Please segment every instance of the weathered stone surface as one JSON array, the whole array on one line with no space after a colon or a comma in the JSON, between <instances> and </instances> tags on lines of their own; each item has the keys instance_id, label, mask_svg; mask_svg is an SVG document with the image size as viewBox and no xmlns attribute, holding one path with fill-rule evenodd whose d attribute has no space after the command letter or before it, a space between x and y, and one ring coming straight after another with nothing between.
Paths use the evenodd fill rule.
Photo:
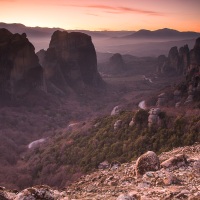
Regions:
<instances>
[{"instance_id":1,"label":"weathered stone surface","mask_svg":"<svg viewBox=\"0 0 200 200\"><path fill-rule=\"evenodd\" d=\"M18 34L11 34L8 30L4 29L0 29L0 93L3 95L24 95L32 89L37 87L42 88L44 84L42 67L40 66L38 58L34 51L34 47L29 41L26 37L26 35L24 32L22 35Z\"/></svg>"},{"instance_id":2,"label":"weathered stone surface","mask_svg":"<svg viewBox=\"0 0 200 200\"><path fill-rule=\"evenodd\" d=\"M114 124L114 130L115 130L119 129L122 123L122 120L117 120Z\"/></svg>"},{"instance_id":3,"label":"weathered stone surface","mask_svg":"<svg viewBox=\"0 0 200 200\"><path fill-rule=\"evenodd\" d=\"M111 116L118 115L121 111L121 107L119 106L115 106L111 112Z\"/></svg>"},{"instance_id":4,"label":"weathered stone surface","mask_svg":"<svg viewBox=\"0 0 200 200\"><path fill-rule=\"evenodd\" d=\"M155 171L160 169L160 163L159 159L156 154L152 151L149 151L144 154L140 156L136 162L136 175L139 176L143 175L146 172L151 171Z\"/></svg>"},{"instance_id":5,"label":"weathered stone surface","mask_svg":"<svg viewBox=\"0 0 200 200\"><path fill-rule=\"evenodd\" d=\"M200 38L197 38L195 44L194 48L190 51L190 68L188 69L192 70L191 69L199 67L200 63Z\"/></svg>"},{"instance_id":6,"label":"weathered stone surface","mask_svg":"<svg viewBox=\"0 0 200 200\"><path fill-rule=\"evenodd\" d=\"M151 108L149 112L148 123L149 127L153 126L154 125L159 125L160 121L160 119L159 115L161 111L160 112L160 108Z\"/></svg>"},{"instance_id":7,"label":"weathered stone surface","mask_svg":"<svg viewBox=\"0 0 200 200\"><path fill-rule=\"evenodd\" d=\"M119 196L118 197L116 200L135 200L135 198L134 198L127 194L128 195L122 194Z\"/></svg>"},{"instance_id":8,"label":"weathered stone surface","mask_svg":"<svg viewBox=\"0 0 200 200\"><path fill-rule=\"evenodd\" d=\"M134 119L133 117L129 124L130 127L134 126L135 122L134 123Z\"/></svg>"},{"instance_id":9,"label":"weathered stone surface","mask_svg":"<svg viewBox=\"0 0 200 200\"><path fill-rule=\"evenodd\" d=\"M188 45L184 45L182 48L181 46L179 50L180 66L180 73L182 74L186 74L189 63L189 49Z\"/></svg>"},{"instance_id":10,"label":"weathered stone surface","mask_svg":"<svg viewBox=\"0 0 200 200\"><path fill-rule=\"evenodd\" d=\"M103 161L105 162L100 163L98 167L98 169L106 169L110 167L110 165L108 161Z\"/></svg>"},{"instance_id":11,"label":"weathered stone surface","mask_svg":"<svg viewBox=\"0 0 200 200\"><path fill-rule=\"evenodd\" d=\"M168 57L163 56L165 55L161 55L158 57L157 72L160 74L176 74L181 75L186 73L190 61L189 54L189 50L188 45L184 45L182 48L181 46L178 52L178 48L175 46L171 48L168 54Z\"/></svg>"},{"instance_id":12,"label":"weathered stone surface","mask_svg":"<svg viewBox=\"0 0 200 200\"><path fill-rule=\"evenodd\" d=\"M169 68L173 69L177 72L179 73L181 72L180 65L180 60L178 50L176 46L174 47L172 47L169 52L168 57L169 64Z\"/></svg>"},{"instance_id":13,"label":"weathered stone surface","mask_svg":"<svg viewBox=\"0 0 200 200\"><path fill-rule=\"evenodd\" d=\"M197 38L194 48L190 51L189 55L189 59L190 61L189 66L187 72L186 80L188 84L188 85L192 85L194 91L198 90L198 89L200 82L200 38Z\"/></svg>"},{"instance_id":14,"label":"weathered stone surface","mask_svg":"<svg viewBox=\"0 0 200 200\"><path fill-rule=\"evenodd\" d=\"M161 163L161 166L164 168L179 168L179 167L187 165L187 159L185 155L183 154L180 154L176 155L173 157Z\"/></svg>"},{"instance_id":15,"label":"weathered stone surface","mask_svg":"<svg viewBox=\"0 0 200 200\"><path fill-rule=\"evenodd\" d=\"M169 172L167 172L165 178L163 179L163 183L166 185L179 184L180 182L180 181L173 173Z\"/></svg>"},{"instance_id":16,"label":"weathered stone surface","mask_svg":"<svg viewBox=\"0 0 200 200\"><path fill-rule=\"evenodd\" d=\"M43 186L37 186L29 188L26 189L18 193L14 199L15 200L39 200L37 199L46 200L55 200L55 199L59 200L63 199L68 200L68 196L67 198L66 194L56 191L58 190L53 190L53 189L47 186L41 185Z\"/></svg>"},{"instance_id":17,"label":"weathered stone surface","mask_svg":"<svg viewBox=\"0 0 200 200\"><path fill-rule=\"evenodd\" d=\"M45 72L45 76L47 80L63 91L69 92L69 88L79 91L85 88L86 86L97 87L101 86L103 82L97 70L97 61L96 52L90 36L83 33L77 32L73 32L69 33L66 31L55 31L52 36L49 47L45 53L45 56L43 51L38 53L40 60Z\"/></svg>"}]
</instances>

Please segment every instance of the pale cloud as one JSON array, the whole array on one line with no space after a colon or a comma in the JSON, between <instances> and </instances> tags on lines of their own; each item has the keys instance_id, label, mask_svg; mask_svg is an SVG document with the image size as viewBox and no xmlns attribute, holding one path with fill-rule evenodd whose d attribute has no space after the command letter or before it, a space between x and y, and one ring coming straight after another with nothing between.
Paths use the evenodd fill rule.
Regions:
<instances>
[{"instance_id":1,"label":"pale cloud","mask_svg":"<svg viewBox=\"0 0 200 200\"><path fill-rule=\"evenodd\" d=\"M116 14L122 14L133 13L149 15L160 16L164 16L165 14L160 12L148 10L139 9L135 8L125 7L119 7L104 5L92 4L94 5L66 5L64 6L77 7L86 8L97 9L105 11L109 13Z\"/></svg>"}]
</instances>

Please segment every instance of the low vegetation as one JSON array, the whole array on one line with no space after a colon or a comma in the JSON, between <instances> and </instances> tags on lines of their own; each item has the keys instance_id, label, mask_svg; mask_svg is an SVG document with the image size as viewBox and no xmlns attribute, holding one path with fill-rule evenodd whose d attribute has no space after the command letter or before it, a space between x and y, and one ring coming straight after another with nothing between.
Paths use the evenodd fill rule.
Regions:
<instances>
[{"instance_id":1,"label":"low vegetation","mask_svg":"<svg viewBox=\"0 0 200 200\"><path fill-rule=\"evenodd\" d=\"M88 129L83 128L88 125L83 123L82 128L75 131L67 131L57 133L54 138L45 145L35 149L33 153L32 150L25 158L32 172L34 183L45 183L50 185L63 187L84 173L89 172L97 168L100 163L106 160L110 163L114 161L123 162L128 162L137 157L148 150L152 150L158 153L169 150L175 147L181 146L190 145L196 142L200 142L200 116L177 116L169 115L162 111L160 115L161 120L161 124L157 126L148 127L148 111L141 110L136 112L121 112L120 115L112 116L108 116L96 119ZM121 120L122 122L119 128L114 130L113 125L117 120ZM134 117L134 125L130 127L129 123Z\"/></svg>"}]
</instances>

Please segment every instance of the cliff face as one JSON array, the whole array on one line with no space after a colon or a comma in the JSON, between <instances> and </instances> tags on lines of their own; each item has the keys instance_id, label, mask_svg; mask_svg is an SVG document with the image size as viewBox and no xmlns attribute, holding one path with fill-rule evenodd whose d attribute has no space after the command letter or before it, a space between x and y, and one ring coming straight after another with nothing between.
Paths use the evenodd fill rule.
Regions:
<instances>
[{"instance_id":1,"label":"cliff face","mask_svg":"<svg viewBox=\"0 0 200 200\"><path fill-rule=\"evenodd\" d=\"M185 45L178 50L178 49L176 46L171 48L168 54L168 58L163 55L159 56L158 59L158 63L157 72L160 74L176 74L181 75L185 73L187 69L189 62L189 50L188 45Z\"/></svg>"},{"instance_id":2,"label":"cliff face","mask_svg":"<svg viewBox=\"0 0 200 200\"><path fill-rule=\"evenodd\" d=\"M21 34L11 34L8 30L4 29L0 29L0 89L1 95L20 95L24 94L32 89L36 87L41 87L43 84L43 72L42 68L39 63L38 57L36 55L34 51L34 47L28 40L25 33Z\"/></svg>"},{"instance_id":3,"label":"cliff face","mask_svg":"<svg viewBox=\"0 0 200 200\"><path fill-rule=\"evenodd\" d=\"M186 79L189 86L190 86L190 91L191 89L194 93L197 89L197 91L200 91L200 38L198 38L195 43L194 48L190 51L189 56L190 61L188 66Z\"/></svg>"},{"instance_id":4,"label":"cliff face","mask_svg":"<svg viewBox=\"0 0 200 200\"><path fill-rule=\"evenodd\" d=\"M78 90L87 86L91 86L96 87L102 84L101 78L97 70L97 61L96 52L90 36L82 33L76 32L69 33L65 31L57 31L53 33L48 49L43 57L42 55L43 51L38 54L39 58L43 58L43 60L40 60L44 68L45 74L46 79L50 81L53 85L62 90L66 91L70 88L68 87Z\"/></svg>"},{"instance_id":5,"label":"cliff face","mask_svg":"<svg viewBox=\"0 0 200 200\"><path fill-rule=\"evenodd\" d=\"M177 47L173 47L170 49L168 57L166 57L162 55L158 57L157 71L159 74L163 74L167 75L171 74L182 75L184 74L186 77L185 81L180 83L177 88L177 90L175 93L175 98L177 99L177 96L180 96L180 94L187 96L187 98L184 103L184 104L188 104L192 102L199 102L200 100L200 38L197 38L193 49L189 50L188 45L186 45L182 47L178 51ZM178 97L179 101L181 97ZM180 101L179 104L177 105L180 105Z\"/></svg>"},{"instance_id":6,"label":"cliff face","mask_svg":"<svg viewBox=\"0 0 200 200\"><path fill-rule=\"evenodd\" d=\"M190 51L190 56L189 54L190 61L189 70L196 68L196 69L199 68L200 68L200 39L199 37L196 41L194 48Z\"/></svg>"},{"instance_id":7,"label":"cliff face","mask_svg":"<svg viewBox=\"0 0 200 200\"><path fill-rule=\"evenodd\" d=\"M189 56L189 49L188 45L185 45L179 49L179 54L180 62L181 70L180 72L184 74L187 72L187 68L189 64L190 61Z\"/></svg>"}]
</instances>

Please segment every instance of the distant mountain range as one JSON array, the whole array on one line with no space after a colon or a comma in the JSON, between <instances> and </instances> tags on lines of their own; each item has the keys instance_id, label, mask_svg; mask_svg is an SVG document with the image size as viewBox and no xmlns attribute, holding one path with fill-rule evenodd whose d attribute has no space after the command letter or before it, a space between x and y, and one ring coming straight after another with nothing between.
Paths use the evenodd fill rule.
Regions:
<instances>
[{"instance_id":1,"label":"distant mountain range","mask_svg":"<svg viewBox=\"0 0 200 200\"><path fill-rule=\"evenodd\" d=\"M19 34L25 33L29 36L34 37L50 37L53 33L54 32L57 30L64 30L60 28L55 28L39 27L28 27L22 24L17 23L9 24L1 22L0 23L0 28L4 28L8 30L13 33L21 33Z\"/></svg>"},{"instance_id":2,"label":"distant mountain range","mask_svg":"<svg viewBox=\"0 0 200 200\"><path fill-rule=\"evenodd\" d=\"M143 29L131 34L124 37L124 38L128 39L129 38L141 38L141 39L145 38L154 39L159 38L157 39L163 38L161 39L168 38L195 38L200 36L200 33L196 32L186 31L188 32L181 32L176 30L165 28L163 29L161 29L153 31Z\"/></svg>"},{"instance_id":3,"label":"distant mountain range","mask_svg":"<svg viewBox=\"0 0 200 200\"><path fill-rule=\"evenodd\" d=\"M101 31L79 30L66 30L69 32L81 32L90 35L95 46L96 52L110 53L114 53L129 54L137 56L157 56L161 54L168 54L168 49L172 46L177 46L179 47L188 44L190 48L193 46L196 38L200 37L200 33L194 32L182 32L171 29L165 28L154 31L147 30L131 31ZM57 28L33 27L28 27L22 24L16 24L18 23L10 24L0 22L0 28L4 28L8 29L11 33L26 33L29 40L34 46L36 52L42 49L47 49L52 35L56 30L63 30L65 29Z\"/></svg>"},{"instance_id":4,"label":"distant mountain range","mask_svg":"<svg viewBox=\"0 0 200 200\"><path fill-rule=\"evenodd\" d=\"M0 23L0 28L5 28L11 32L14 33L25 33L29 36L34 37L49 37L57 30L64 30L66 29L56 28L38 27L29 27L22 24L16 23L9 24L1 22ZM110 37L123 37L131 34L135 32L133 31L99 31L81 30L66 30L70 32L74 31L77 32L81 32L89 35L93 37L101 38Z\"/></svg>"},{"instance_id":5,"label":"distant mountain range","mask_svg":"<svg viewBox=\"0 0 200 200\"><path fill-rule=\"evenodd\" d=\"M183 39L187 39L196 38L200 36L200 33L196 32L186 31L188 32L181 32L176 30L165 28L153 31L143 29L138 31L100 31L80 30L68 30L66 31L73 32L71 31L81 32L85 33L93 37L100 38L106 38L106 37L118 39L120 38L123 39L155 39L176 38ZM49 37L57 30L63 30L65 29L57 28L37 27L28 27L22 24L15 23L11 24L0 22L0 28L5 28L9 30L10 32L15 33L23 33L25 32L28 36L35 37Z\"/></svg>"}]
</instances>

